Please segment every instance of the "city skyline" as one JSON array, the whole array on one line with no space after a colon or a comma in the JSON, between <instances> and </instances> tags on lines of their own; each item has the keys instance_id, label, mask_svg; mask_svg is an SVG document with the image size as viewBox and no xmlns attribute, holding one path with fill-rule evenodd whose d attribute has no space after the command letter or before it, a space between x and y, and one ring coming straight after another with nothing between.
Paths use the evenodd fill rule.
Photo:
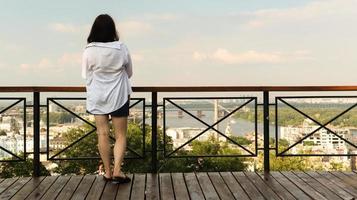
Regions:
<instances>
[{"instance_id":1,"label":"city skyline","mask_svg":"<svg viewBox=\"0 0 357 200\"><path fill-rule=\"evenodd\" d=\"M1 85L84 85L84 81L80 76L81 56L91 24L96 16L101 13L108 13L116 20L121 38L128 46L133 58L134 69L133 86L162 85L310 85L356 85L356 67L357 59L354 55L357 49L357 29L354 25L357 21L357 0L327 0L277 1L266 3L257 0L246 2L229 0L209 2L205 1L157 1L153 2L124 0L119 2L113 0L104 2L92 1L74 1L49 2L42 0L34 2L11 1L3 3L0 19L4 30L0 34L0 55Z\"/></svg>"}]
</instances>

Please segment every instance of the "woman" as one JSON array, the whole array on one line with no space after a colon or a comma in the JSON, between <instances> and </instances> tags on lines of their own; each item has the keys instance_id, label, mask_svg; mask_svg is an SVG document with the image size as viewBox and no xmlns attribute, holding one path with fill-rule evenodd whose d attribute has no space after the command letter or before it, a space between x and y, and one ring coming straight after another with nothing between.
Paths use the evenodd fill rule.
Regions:
<instances>
[{"instance_id":1,"label":"woman","mask_svg":"<svg viewBox=\"0 0 357 200\"><path fill-rule=\"evenodd\" d=\"M121 170L121 164L123 160L126 148L127 118L129 114L129 101L132 91L129 79L132 75L132 65L130 55L127 47L119 39L113 19L108 14L102 14L97 17L94 22L87 40L87 45L83 53L82 66L82 76L86 81L87 100L86 101L87 112L94 115L97 129L98 141L98 147L100 155L104 165L104 179L107 181L111 180L116 183L125 183L130 182L130 178L125 175ZM111 151L109 141L109 116L111 117L114 128L116 141L114 147L114 167L112 172L111 168Z\"/></svg>"}]
</instances>

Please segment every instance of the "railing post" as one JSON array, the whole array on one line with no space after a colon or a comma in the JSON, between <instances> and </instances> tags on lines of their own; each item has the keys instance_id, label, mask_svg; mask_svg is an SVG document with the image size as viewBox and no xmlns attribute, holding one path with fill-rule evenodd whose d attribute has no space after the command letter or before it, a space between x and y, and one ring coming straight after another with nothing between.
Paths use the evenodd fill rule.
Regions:
<instances>
[{"instance_id":1,"label":"railing post","mask_svg":"<svg viewBox=\"0 0 357 200\"><path fill-rule=\"evenodd\" d=\"M264 115L263 113L264 121L264 171L265 173L269 173L270 172L270 168L269 149L269 91L264 91L263 94L263 109Z\"/></svg>"},{"instance_id":2,"label":"railing post","mask_svg":"<svg viewBox=\"0 0 357 200\"><path fill-rule=\"evenodd\" d=\"M157 172L157 92L152 92L152 116L152 134L152 152L151 150L152 156L152 161L151 165L152 169L152 172L155 173Z\"/></svg>"},{"instance_id":3,"label":"railing post","mask_svg":"<svg viewBox=\"0 0 357 200\"><path fill-rule=\"evenodd\" d=\"M37 177L40 176L40 93L38 92L34 92L33 95L33 141L34 139L33 148L33 176Z\"/></svg>"}]
</instances>

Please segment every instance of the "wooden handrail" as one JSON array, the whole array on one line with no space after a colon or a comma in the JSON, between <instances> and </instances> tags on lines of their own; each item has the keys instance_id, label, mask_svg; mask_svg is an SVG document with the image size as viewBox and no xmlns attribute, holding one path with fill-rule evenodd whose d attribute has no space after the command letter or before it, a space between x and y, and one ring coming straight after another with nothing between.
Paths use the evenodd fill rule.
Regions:
<instances>
[{"instance_id":1,"label":"wooden handrail","mask_svg":"<svg viewBox=\"0 0 357 200\"><path fill-rule=\"evenodd\" d=\"M357 86L141 86L137 87L133 87L133 92L231 92L248 91L252 92L265 91L357 91ZM0 92L85 92L86 88L82 86L0 86Z\"/></svg>"}]
</instances>

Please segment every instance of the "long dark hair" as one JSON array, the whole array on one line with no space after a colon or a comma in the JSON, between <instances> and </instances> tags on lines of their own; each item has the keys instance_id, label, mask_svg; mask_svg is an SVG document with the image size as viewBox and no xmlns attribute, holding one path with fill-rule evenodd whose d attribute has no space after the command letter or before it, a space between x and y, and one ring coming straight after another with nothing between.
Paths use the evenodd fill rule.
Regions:
<instances>
[{"instance_id":1,"label":"long dark hair","mask_svg":"<svg viewBox=\"0 0 357 200\"><path fill-rule=\"evenodd\" d=\"M98 16L97 16L93 24L89 35L87 39L88 44L89 43L94 42L110 42L117 41L119 40L119 36L118 36L114 21L110 15L106 14L102 14Z\"/></svg>"}]
</instances>

